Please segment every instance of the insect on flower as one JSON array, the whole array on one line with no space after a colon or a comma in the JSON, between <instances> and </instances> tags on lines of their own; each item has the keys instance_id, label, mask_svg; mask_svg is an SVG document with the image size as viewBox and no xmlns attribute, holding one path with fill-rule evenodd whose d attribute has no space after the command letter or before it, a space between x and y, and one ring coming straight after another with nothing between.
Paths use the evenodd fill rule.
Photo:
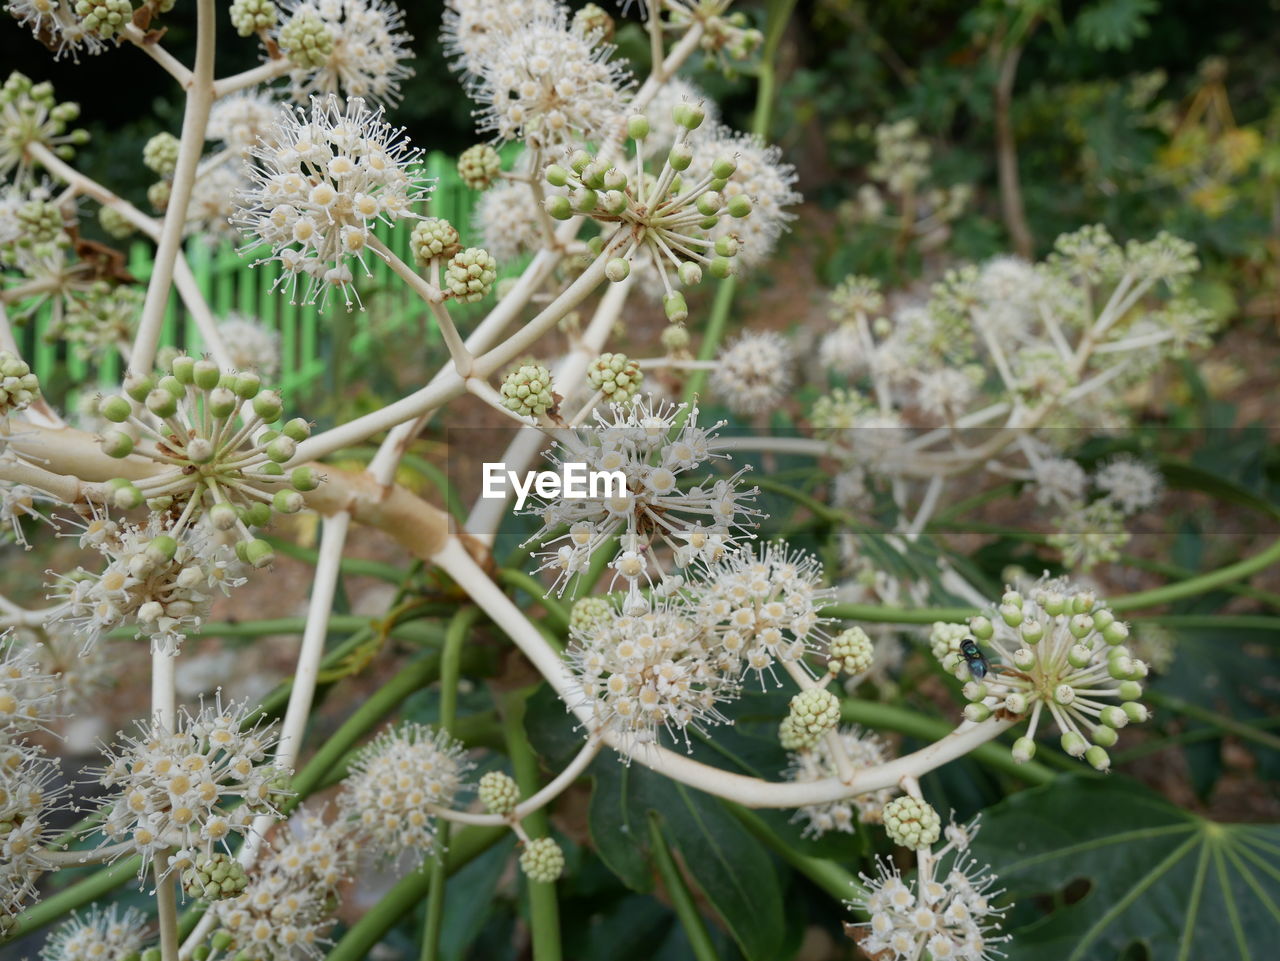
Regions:
<instances>
[{"instance_id":1,"label":"insect on flower","mask_svg":"<svg viewBox=\"0 0 1280 961\"><path fill-rule=\"evenodd\" d=\"M980 681L990 672L990 664L986 658L979 649L974 638L966 637L961 641L960 651L969 669L971 677L976 681Z\"/></svg>"}]
</instances>

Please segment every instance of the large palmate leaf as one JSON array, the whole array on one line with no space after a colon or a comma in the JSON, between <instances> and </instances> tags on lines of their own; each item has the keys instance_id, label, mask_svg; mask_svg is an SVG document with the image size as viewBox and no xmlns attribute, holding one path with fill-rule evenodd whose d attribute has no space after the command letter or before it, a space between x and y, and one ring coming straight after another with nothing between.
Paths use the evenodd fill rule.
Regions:
<instances>
[{"instance_id":1,"label":"large palmate leaf","mask_svg":"<svg viewBox=\"0 0 1280 961\"><path fill-rule=\"evenodd\" d=\"M1179 808L1132 781L1123 778L1089 779L1066 776L1041 788L1023 792L990 809L975 846L976 857L989 862L1014 901L1029 902L1036 895L1058 895L1081 880L1088 883L1087 893L1014 932L1008 951L1010 961L1116 961L1137 944L1151 961L1197 961L1201 959L1258 961L1275 956L1280 920L1280 825L1219 824Z\"/></svg>"}]
</instances>

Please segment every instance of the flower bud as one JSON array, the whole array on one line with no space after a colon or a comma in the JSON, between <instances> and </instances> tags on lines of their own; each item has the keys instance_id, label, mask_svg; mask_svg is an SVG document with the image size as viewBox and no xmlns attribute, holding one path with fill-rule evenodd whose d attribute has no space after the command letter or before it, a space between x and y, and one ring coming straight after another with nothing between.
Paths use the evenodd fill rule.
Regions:
<instances>
[{"instance_id":1,"label":"flower bud","mask_svg":"<svg viewBox=\"0 0 1280 961\"><path fill-rule=\"evenodd\" d=\"M166 563L173 559L177 551L178 544L175 538L167 534L160 534L150 540L144 552L145 556L155 565Z\"/></svg>"},{"instance_id":2,"label":"flower bud","mask_svg":"<svg viewBox=\"0 0 1280 961\"><path fill-rule=\"evenodd\" d=\"M1060 743L1063 751L1070 756L1078 758L1083 756L1089 745L1082 735L1074 731L1068 731L1062 734Z\"/></svg>"},{"instance_id":3,"label":"flower bud","mask_svg":"<svg viewBox=\"0 0 1280 961\"><path fill-rule=\"evenodd\" d=\"M687 169L691 163L693 158L693 150L686 144L678 143L672 146L668 154L668 162L673 169L681 172Z\"/></svg>"},{"instance_id":4,"label":"flower bud","mask_svg":"<svg viewBox=\"0 0 1280 961\"><path fill-rule=\"evenodd\" d=\"M1118 741L1119 736L1115 728L1109 727L1105 725L1100 725L1091 732L1091 738L1095 744L1105 748L1110 748Z\"/></svg>"},{"instance_id":5,"label":"flower bud","mask_svg":"<svg viewBox=\"0 0 1280 961\"><path fill-rule=\"evenodd\" d=\"M1033 645L1037 644L1044 637L1044 627L1038 620L1025 620L1020 627L1020 634L1026 644Z\"/></svg>"},{"instance_id":6,"label":"flower bud","mask_svg":"<svg viewBox=\"0 0 1280 961\"><path fill-rule=\"evenodd\" d=\"M192 373L195 385L201 390L208 391L218 387L221 380L221 372L217 364L211 360L204 359L194 362Z\"/></svg>"},{"instance_id":7,"label":"flower bud","mask_svg":"<svg viewBox=\"0 0 1280 961\"><path fill-rule=\"evenodd\" d=\"M216 530L227 531L234 527L238 519L238 515L234 507L226 502L216 504L209 508L207 513L210 522Z\"/></svg>"},{"instance_id":8,"label":"flower bud","mask_svg":"<svg viewBox=\"0 0 1280 961\"><path fill-rule=\"evenodd\" d=\"M687 102L682 102L674 107L672 115L674 120L677 125L691 131L700 126L705 118L705 111L700 105Z\"/></svg>"},{"instance_id":9,"label":"flower bud","mask_svg":"<svg viewBox=\"0 0 1280 961\"><path fill-rule=\"evenodd\" d=\"M271 521L271 509L266 503L256 502L244 510L242 520L248 527L265 527Z\"/></svg>"},{"instance_id":10,"label":"flower bud","mask_svg":"<svg viewBox=\"0 0 1280 961\"><path fill-rule=\"evenodd\" d=\"M310 467L302 466L293 470L290 475L290 482L294 489L305 493L316 489L319 485L321 477Z\"/></svg>"},{"instance_id":11,"label":"flower bud","mask_svg":"<svg viewBox=\"0 0 1280 961\"><path fill-rule=\"evenodd\" d=\"M690 261L686 261L679 266L678 274L681 284L687 287L697 286L702 281L702 269L696 262Z\"/></svg>"},{"instance_id":12,"label":"flower bud","mask_svg":"<svg viewBox=\"0 0 1280 961\"><path fill-rule=\"evenodd\" d=\"M979 616L971 619L969 623L971 633L979 640L988 640L994 635L994 627L988 618L983 616Z\"/></svg>"},{"instance_id":13,"label":"flower bud","mask_svg":"<svg viewBox=\"0 0 1280 961\"><path fill-rule=\"evenodd\" d=\"M1015 716L1020 716L1026 713L1028 705L1026 695L1017 691L1007 694L1004 701L1004 709Z\"/></svg>"},{"instance_id":14,"label":"flower bud","mask_svg":"<svg viewBox=\"0 0 1280 961\"><path fill-rule=\"evenodd\" d=\"M253 399L253 408L256 415L267 423L271 423L279 419L283 411L283 404L280 396L276 391L264 390Z\"/></svg>"},{"instance_id":15,"label":"flower bud","mask_svg":"<svg viewBox=\"0 0 1280 961\"><path fill-rule=\"evenodd\" d=\"M708 270L712 276L718 279L724 279L730 276L734 273L733 261L723 255L712 259L708 265Z\"/></svg>"},{"instance_id":16,"label":"flower bud","mask_svg":"<svg viewBox=\"0 0 1280 961\"><path fill-rule=\"evenodd\" d=\"M562 195L553 195L545 198L544 206L548 214L554 219L562 221L570 219L573 215L572 207L568 198Z\"/></svg>"},{"instance_id":17,"label":"flower bud","mask_svg":"<svg viewBox=\"0 0 1280 961\"><path fill-rule=\"evenodd\" d=\"M663 299L663 305L666 317L672 323L683 323L688 317L688 308L684 297L678 290L667 295Z\"/></svg>"},{"instance_id":18,"label":"flower bud","mask_svg":"<svg viewBox=\"0 0 1280 961\"><path fill-rule=\"evenodd\" d=\"M556 187L563 187L568 183L569 171L565 168L556 164L548 166L545 173L545 177L548 183Z\"/></svg>"},{"instance_id":19,"label":"flower bud","mask_svg":"<svg viewBox=\"0 0 1280 961\"><path fill-rule=\"evenodd\" d=\"M1003 604L999 607L998 611L1003 621L1010 627L1017 628L1023 623L1025 616L1020 605L1018 606Z\"/></svg>"},{"instance_id":20,"label":"flower bud","mask_svg":"<svg viewBox=\"0 0 1280 961\"><path fill-rule=\"evenodd\" d=\"M1115 645L1121 644L1128 640L1130 633L1128 626L1125 622L1116 621L1116 622L1109 624L1100 631L1104 639L1108 644Z\"/></svg>"},{"instance_id":21,"label":"flower bud","mask_svg":"<svg viewBox=\"0 0 1280 961\"><path fill-rule=\"evenodd\" d=\"M1080 644L1075 644L1069 650L1067 656L1068 663L1073 667L1077 669L1082 669L1091 663L1093 659L1092 651L1087 647Z\"/></svg>"},{"instance_id":22,"label":"flower bud","mask_svg":"<svg viewBox=\"0 0 1280 961\"><path fill-rule=\"evenodd\" d=\"M134 450L134 438L126 432L119 430L109 430L104 432L101 438L102 450L109 456L115 458L125 458Z\"/></svg>"},{"instance_id":23,"label":"flower bud","mask_svg":"<svg viewBox=\"0 0 1280 961\"><path fill-rule=\"evenodd\" d=\"M1065 706L1073 703L1076 698L1076 693L1074 687L1066 683L1055 686L1053 697L1055 702L1060 705Z\"/></svg>"},{"instance_id":24,"label":"flower bud","mask_svg":"<svg viewBox=\"0 0 1280 961\"><path fill-rule=\"evenodd\" d=\"M244 561L256 569L261 569L271 565L274 561L274 551L269 543L260 539L255 539L246 544Z\"/></svg>"},{"instance_id":25,"label":"flower bud","mask_svg":"<svg viewBox=\"0 0 1280 961\"><path fill-rule=\"evenodd\" d=\"M1123 709L1114 705L1109 705L1102 708L1099 713L1099 720L1104 724L1117 730L1126 726L1129 721L1129 717Z\"/></svg>"},{"instance_id":26,"label":"flower bud","mask_svg":"<svg viewBox=\"0 0 1280 961\"><path fill-rule=\"evenodd\" d=\"M630 262L624 258L617 257L609 260L606 265L605 270L605 274L608 280L617 283L626 279L630 272Z\"/></svg>"},{"instance_id":27,"label":"flower bud","mask_svg":"<svg viewBox=\"0 0 1280 961\"><path fill-rule=\"evenodd\" d=\"M650 123L646 115L640 114L631 114L627 120L627 135L630 139L639 141L644 139L650 134Z\"/></svg>"},{"instance_id":28,"label":"flower bud","mask_svg":"<svg viewBox=\"0 0 1280 961\"><path fill-rule=\"evenodd\" d=\"M288 515L296 513L304 507L305 501L301 494L294 490L283 489L276 492L273 497L273 507L277 512Z\"/></svg>"},{"instance_id":29,"label":"flower bud","mask_svg":"<svg viewBox=\"0 0 1280 961\"><path fill-rule=\"evenodd\" d=\"M1092 632L1093 628L1093 620L1091 616L1087 614L1076 614L1068 621L1068 628L1071 634L1078 639L1082 639Z\"/></svg>"},{"instance_id":30,"label":"flower bud","mask_svg":"<svg viewBox=\"0 0 1280 961\"><path fill-rule=\"evenodd\" d=\"M174 416L177 411L177 402L173 395L165 390L158 388L148 393L144 406L153 414L162 419Z\"/></svg>"},{"instance_id":31,"label":"flower bud","mask_svg":"<svg viewBox=\"0 0 1280 961\"><path fill-rule=\"evenodd\" d=\"M140 403L144 401L147 395L155 386L154 378L147 376L141 376L130 373L125 376L122 383L122 388L129 397Z\"/></svg>"},{"instance_id":32,"label":"flower bud","mask_svg":"<svg viewBox=\"0 0 1280 961\"><path fill-rule=\"evenodd\" d=\"M1111 760L1106 750L1100 746L1094 745L1085 752L1085 759L1092 767L1101 772L1105 772L1109 770L1111 765Z\"/></svg>"},{"instance_id":33,"label":"flower bud","mask_svg":"<svg viewBox=\"0 0 1280 961\"><path fill-rule=\"evenodd\" d=\"M965 706L963 713L965 718L975 723L980 723L988 719L992 713L991 709L987 705L980 703L972 703Z\"/></svg>"},{"instance_id":34,"label":"flower bud","mask_svg":"<svg viewBox=\"0 0 1280 961\"><path fill-rule=\"evenodd\" d=\"M1137 723L1145 722L1150 718L1150 712L1146 706L1136 701L1127 701L1121 704L1121 709L1130 721Z\"/></svg>"},{"instance_id":35,"label":"flower bud","mask_svg":"<svg viewBox=\"0 0 1280 961\"><path fill-rule=\"evenodd\" d=\"M962 689L962 693L966 700L975 702L983 700L988 696L989 690L985 683L970 680L963 685Z\"/></svg>"},{"instance_id":36,"label":"flower bud","mask_svg":"<svg viewBox=\"0 0 1280 961\"><path fill-rule=\"evenodd\" d=\"M732 235L726 235L717 239L715 243L715 253L719 256L728 258L736 256L740 249L740 243L737 238Z\"/></svg>"},{"instance_id":37,"label":"flower bud","mask_svg":"<svg viewBox=\"0 0 1280 961\"><path fill-rule=\"evenodd\" d=\"M211 441L206 438L197 436L189 440L186 449L187 458L194 464L206 464L213 460L216 454L216 449Z\"/></svg>"},{"instance_id":38,"label":"flower bud","mask_svg":"<svg viewBox=\"0 0 1280 961\"><path fill-rule=\"evenodd\" d=\"M735 158L729 155L722 154L716 157L712 163L711 172L714 178L721 180L728 180L737 171L737 162Z\"/></svg>"},{"instance_id":39,"label":"flower bud","mask_svg":"<svg viewBox=\"0 0 1280 961\"><path fill-rule=\"evenodd\" d=\"M135 509L143 504L144 500L143 496L139 489L130 482L116 488L112 495L112 502L117 509L124 510Z\"/></svg>"},{"instance_id":40,"label":"flower bud","mask_svg":"<svg viewBox=\"0 0 1280 961\"><path fill-rule=\"evenodd\" d=\"M213 416L219 419L225 419L233 416L239 405L235 392L226 387L218 386L209 391L207 403L208 409Z\"/></svg>"},{"instance_id":41,"label":"flower bud","mask_svg":"<svg viewBox=\"0 0 1280 961\"><path fill-rule=\"evenodd\" d=\"M1135 681L1123 681L1118 686L1118 694L1122 701L1137 701L1142 697L1144 690L1142 685Z\"/></svg>"},{"instance_id":42,"label":"flower bud","mask_svg":"<svg viewBox=\"0 0 1280 961\"><path fill-rule=\"evenodd\" d=\"M1023 736L1015 740L1011 751L1013 759L1018 763L1025 763L1034 758L1036 750L1036 745L1033 739Z\"/></svg>"},{"instance_id":43,"label":"flower bud","mask_svg":"<svg viewBox=\"0 0 1280 961\"><path fill-rule=\"evenodd\" d=\"M1034 652L1027 648L1020 648L1014 651L1012 658L1014 665L1021 670L1028 671L1034 667L1037 661L1037 658Z\"/></svg>"},{"instance_id":44,"label":"flower bud","mask_svg":"<svg viewBox=\"0 0 1280 961\"><path fill-rule=\"evenodd\" d=\"M272 461L282 464L287 462L296 454L297 443L287 436L280 435L268 444L265 449L267 455Z\"/></svg>"}]
</instances>

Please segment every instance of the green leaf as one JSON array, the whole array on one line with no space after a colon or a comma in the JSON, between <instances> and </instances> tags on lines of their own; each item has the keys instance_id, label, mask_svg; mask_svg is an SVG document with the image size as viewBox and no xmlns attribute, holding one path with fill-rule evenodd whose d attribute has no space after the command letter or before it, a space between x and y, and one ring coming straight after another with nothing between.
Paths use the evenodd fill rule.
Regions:
<instances>
[{"instance_id":1,"label":"green leaf","mask_svg":"<svg viewBox=\"0 0 1280 961\"><path fill-rule=\"evenodd\" d=\"M1118 776L1102 780L1064 776L1050 785L1017 794L988 811L973 851L979 861L989 861L1011 899L1025 909L1037 895L1058 895L1079 879L1089 883L1085 895L1014 932L1008 947L1009 961L1117 961L1132 945L1143 945L1148 958L1170 961L1247 959L1255 961L1274 956L1275 937L1280 921L1280 825L1221 825L1175 806L1137 783Z\"/></svg>"},{"instance_id":2,"label":"green leaf","mask_svg":"<svg viewBox=\"0 0 1280 961\"><path fill-rule=\"evenodd\" d=\"M661 815L665 837L679 850L684 868L717 912L749 961L770 961L777 957L785 930L781 886L773 860L718 800L659 776L638 765L625 766L612 756L599 758L593 767L596 779L589 815L592 838L600 858L630 887L639 891L652 890L653 882L648 859L648 811Z\"/></svg>"},{"instance_id":3,"label":"green leaf","mask_svg":"<svg viewBox=\"0 0 1280 961\"><path fill-rule=\"evenodd\" d=\"M1095 4L1082 11L1076 21L1076 28L1082 41L1098 50L1128 50L1136 39L1146 36L1150 29L1146 17L1159 9L1158 0L1101 0Z\"/></svg>"}]
</instances>

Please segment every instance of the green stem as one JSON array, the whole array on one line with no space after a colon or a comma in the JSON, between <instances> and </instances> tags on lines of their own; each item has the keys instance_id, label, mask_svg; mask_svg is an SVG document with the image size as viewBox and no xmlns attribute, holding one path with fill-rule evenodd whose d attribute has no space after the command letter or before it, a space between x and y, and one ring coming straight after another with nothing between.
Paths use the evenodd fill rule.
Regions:
<instances>
[{"instance_id":1,"label":"green stem","mask_svg":"<svg viewBox=\"0 0 1280 961\"><path fill-rule=\"evenodd\" d=\"M344 557L340 564L340 569L343 574L355 576L370 576L399 585L403 578L403 570L397 566L359 558ZM303 547L281 538L272 536L263 536L277 553L314 564L319 557L316 549Z\"/></svg>"},{"instance_id":2,"label":"green stem","mask_svg":"<svg viewBox=\"0 0 1280 961\"><path fill-rule=\"evenodd\" d=\"M1110 606L1117 611L1125 611L1168 603L1208 592L1216 588L1245 579L1275 564L1280 562L1280 540L1276 540L1270 547L1258 554L1214 571L1176 583L1114 599Z\"/></svg>"},{"instance_id":3,"label":"green stem","mask_svg":"<svg viewBox=\"0 0 1280 961\"><path fill-rule=\"evenodd\" d=\"M846 901L855 896L866 896L866 889L854 875L833 862L798 853L788 842L778 836L758 814L733 802L721 801L723 805L756 837L794 868L823 890L838 900Z\"/></svg>"},{"instance_id":4,"label":"green stem","mask_svg":"<svg viewBox=\"0 0 1280 961\"><path fill-rule=\"evenodd\" d=\"M854 620L880 623L911 624L931 624L936 621L951 622L961 622L980 613L978 609L968 607L907 609L868 604L841 603L828 606L821 611L822 616L845 620Z\"/></svg>"},{"instance_id":5,"label":"green stem","mask_svg":"<svg viewBox=\"0 0 1280 961\"><path fill-rule=\"evenodd\" d=\"M694 957L698 961L720 961L703 918L698 910L693 897L662 833L659 816L651 810L648 814L650 847L658 873L666 890L676 914L684 930Z\"/></svg>"},{"instance_id":6,"label":"green stem","mask_svg":"<svg viewBox=\"0 0 1280 961\"><path fill-rule=\"evenodd\" d=\"M569 623L569 611L559 599L550 594L545 586L534 577L523 570L504 567L498 570L497 575L499 582L505 586L525 591L547 612L547 620L553 621L559 630L566 631Z\"/></svg>"},{"instance_id":7,"label":"green stem","mask_svg":"<svg viewBox=\"0 0 1280 961\"><path fill-rule=\"evenodd\" d=\"M413 871L399 882L372 908L350 927L342 938L328 954L327 961L366 961L370 951L398 921L420 904L429 891L432 876L424 871ZM454 835L445 858L447 875L452 875L505 837L508 833L506 827L480 827L468 826Z\"/></svg>"},{"instance_id":8,"label":"green stem","mask_svg":"<svg viewBox=\"0 0 1280 961\"><path fill-rule=\"evenodd\" d=\"M449 623L441 656L441 675L439 721L441 729L453 735L455 727L462 646L465 638L480 614L479 608L468 607L459 611ZM421 961L436 961L443 918L446 879L447 875L443 857L438 854L432 860L430 885L426 908L420 956ZM442 819L438 826L438 851L448 850L450 824Z\"/></svg>"},{"instance_id":9,"label":"green stem","mask_svg":"<svg viewBox=\"0 0 1280 961\"><path fill-rule=\"evenodd\" d=\"M539 788L537 760L525 732L523 723L527 698L531 688L510 693L503 698L503 726L514 775L523 797L531 797ZM533 956L534 961L560 961L562 955L559 915L555 884L532 881L526 878ZM521 822L531 838L544 837L550 833L547 811L543 808L526 816Z\"/></svg>"},{"instance_id":10,"label":"green stem","mask_svg":"<svg viewBox=\"0 0 1280 961\"><path fill-rule=\"evenodd\" d=\"M1152 704L1209 724L1223 731L1274 750L1280 750L1280 737L1259 729L1251 725L1194 704L1177 697L1155 690L1149 690L1146 695Z\"/></svg>"}]
</instances>

